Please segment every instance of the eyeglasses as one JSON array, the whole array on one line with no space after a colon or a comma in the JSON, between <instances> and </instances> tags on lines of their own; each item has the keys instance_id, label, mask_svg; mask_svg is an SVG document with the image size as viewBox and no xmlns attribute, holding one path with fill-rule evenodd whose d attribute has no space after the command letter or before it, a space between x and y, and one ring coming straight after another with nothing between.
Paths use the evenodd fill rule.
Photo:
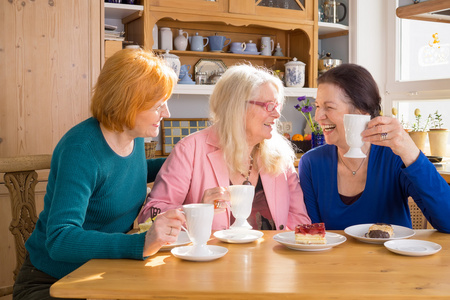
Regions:
<instances>
[{"instance_id":1,"label":"eyeglasses","mask_svg":"<svg viewBox=\"0 0 450 300\"><path fill-rule=\"evenodd\" d=\"M264 107L267 112L272 112L278 107L280 107L281 110L281 106L279 103L273 102L263 102L250 100L246 102Z\"/></svg>"}]
</instances>

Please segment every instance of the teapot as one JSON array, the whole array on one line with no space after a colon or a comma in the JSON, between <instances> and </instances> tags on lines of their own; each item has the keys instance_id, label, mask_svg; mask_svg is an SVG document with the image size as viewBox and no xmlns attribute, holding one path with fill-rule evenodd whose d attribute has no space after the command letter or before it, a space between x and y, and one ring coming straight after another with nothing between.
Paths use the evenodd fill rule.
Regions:
<instances>
[{"instance_id":1,"label":"teapot","mask_svg":"<svg viewBox=\"0 0 450 300\"><path fill-rule=\"evenodd\" d=\"M344 3L336 2L336 0L326 0L323 5L324 17L325 21L327 22L334 23L338 23L344 20L346 16L347 12L347 9ZM338 18L337 8L338 6L342 6L344 10L343 13L344 11L342 18Z\"/></svg>"},{"instance_id":2,"label":"teapot","mask_svg":"<svg viewBox=\"0 0 450 300\"><path fill-rule=\"evenodd\" d=\"M189 36L188 38L190 45L191 52L192 51L198 51L202 52L205 46L206 47L208 45L209 39L206 37L199 36L197 31L197 34L196 32L195 36ZM207 41L204 43L205 39Z\"/></svg>"},{"instance_id":3,"label":"teapot","mask_svg":"<svg viewBox=\"0 0 450 300\"><path fill-rule=\"evenodd\" d=\"M178 30L178 35L174 40L174 46L176 50L185 51L187 47L189 34L181 29Z\"/></svg>"}]
</instances>

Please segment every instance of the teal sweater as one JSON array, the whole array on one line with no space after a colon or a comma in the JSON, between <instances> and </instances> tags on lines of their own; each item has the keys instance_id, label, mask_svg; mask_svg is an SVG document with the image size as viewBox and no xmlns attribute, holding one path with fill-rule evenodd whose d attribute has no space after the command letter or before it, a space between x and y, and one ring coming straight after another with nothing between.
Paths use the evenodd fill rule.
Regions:
<instances>
[{"instance_id":1,"label":"teal sweater","mask_svg":"<svg viewBox=\"0 0 450 300\"><path fill-rule=\"evenodd\" d=\"M146 197L146 183L153 181L165 159L145 160L144 138L136 138L133 152L128 157L122 157L113 152L102 135L98 121L92 117L75 126L64 135L54 150L44 203L44 208L40 215L35 229L26 244L32 264L38 269L56 278L61 278L91 259L98 258L120 258L143 259L143 251L145 234L127 235Z\"/></svg>"}]
</instances>

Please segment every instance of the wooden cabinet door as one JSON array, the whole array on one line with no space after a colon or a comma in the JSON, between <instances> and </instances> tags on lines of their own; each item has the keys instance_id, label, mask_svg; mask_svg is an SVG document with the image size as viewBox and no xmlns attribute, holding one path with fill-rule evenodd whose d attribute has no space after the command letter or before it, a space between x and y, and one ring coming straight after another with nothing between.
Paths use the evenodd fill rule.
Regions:
<instances>
[{"instance_id":1,"label":"wooden cabinet door","mask_svg":"<svg viewBox=\"0 0 450 300\"><path fill-rule=\"evenodd\" d=\"M71 127L90 116L89 107L92 87L98 76L101 66L101 51L102 47L101 34L101 5L104 0L66 0L62 1L6 0L0 2L0 22L1 26L0 41L0 156L13 156L33 154L51 154L58 141Z\"/></svg>"},{"instance_id":2,"label":"wooden cabinet door","mask_svg":"<svg viewBox=\"0 0 450 300\"><path fill-rule=\"evenodd\" d=\"M150 6L163 7L167 7L176 9L180 10L192 10L214 12L225 12L226 4L225 0L217 0L213 1L203 0L155 0L146 0L145 5L149 4Z\"/></svg>"},{"instance_id":3,"label":"wooden cabinet door","mask_svg":"<svg viewBox=\"0 0 450 300\"><path fill-rule=\"evenodd\" d=\"M274 21L281 21L284 19L291 19L295 21L304 20L308 20L312 21L314 18L315 7L318 7L317 0L229 0L229 7L228 9L230 13L253 15L266 17L270 17Z\"/></svg>"}]
</instances>

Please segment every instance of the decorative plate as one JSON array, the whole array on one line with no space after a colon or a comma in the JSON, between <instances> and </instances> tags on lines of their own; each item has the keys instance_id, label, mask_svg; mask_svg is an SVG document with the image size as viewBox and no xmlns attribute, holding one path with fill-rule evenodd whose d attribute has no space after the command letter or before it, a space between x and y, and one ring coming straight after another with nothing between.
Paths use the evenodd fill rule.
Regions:
<instances>
[{"instance_id":1,"label":"decorative plate","mask_svg":"<svg viewBox=\"0 0 450 300\"><path fill-rule=\"evenodd\" d=\"M195 74L199 73L200 72L205 72L206 74L207 81L206 82L207 84L211 84L209 77L214 74L218 73L222 73L226 71L227 67L223 61L219 59L199 59L197 63L195 64L194 69Z\"/></svg>"}]
</instances>

